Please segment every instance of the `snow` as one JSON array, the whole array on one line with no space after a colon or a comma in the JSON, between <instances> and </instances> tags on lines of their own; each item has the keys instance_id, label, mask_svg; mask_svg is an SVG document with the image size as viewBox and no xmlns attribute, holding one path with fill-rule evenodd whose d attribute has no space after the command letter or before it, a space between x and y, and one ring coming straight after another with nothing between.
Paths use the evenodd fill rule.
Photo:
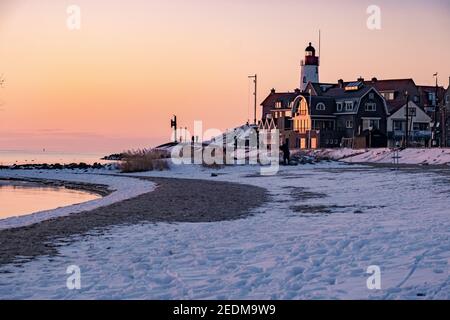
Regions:
<instances>
[{"instance_id":1,"label":"snow","mask_svg":"<svg viewBox=\"0 0 450 320\"><path fill-rule=\"evenodd\" d=\"M93 171L86 173L83 171L75 170L0 170L0 179L5 178L35 178L73 182L80 182L105 185L114 192L105 197L83 203L51 210L43 211L28 215L3 219L0 220L0 230L8 228L25 226L29 225L53 218L64 216L75 213L92 210L97 208L102 207L147 193L154 190L155 184L151 182L129 178L95 173L104 173L109 172L103 170Z\"/></svg>"},{"instance_id":2,"label":"snow","mask_svg":"<svg viewBox=\"0 0 450 320\"><path fill-rule=\"evenodd\" d=\"M283 167L278 176L258 177L259 168L246 166L230 167L217 171L195 166L179 166L165 172L151 172L143 175L181 178L212 179L262 186L268 189L271 199L264 206L253 211L254 216L235 221L209 223L147 224L115 227L105 232L76 238L74 243L60 247L60 254L55 257L41 257L20 266L8 265L0 268L0 298L43 299L367 299L450 299L450 224L448 204L449 177L429 171L397 171L353 165L328 163L314 166ZM66 289L66 268L71 265L78 265L81 270L81 291ZM367 288L367 268L373 265L380 266L382 289L373 291ZM329 214L293 212L291 206L338 206ZM328 194L325 198L308 197L303 200L296 199L291 192L304 188L309 192ZM219 172L219 177L211 178L211 172Z\"/></svg>"},{"instance_id":3,"label":"snow","mask_svg":"<svg viewBox=\"0 0 450 320\"><path fill-rule=\"evenodd\" d=\"M312 151L312 154L328 157L335 160L339 160L344 162L359 163L393 163L394 151L388 148L381 148L377 149L360 150L346 149L327 149ZM410 148L399 151L399 164L416 164L439 165L450 165L450 149L445 148L430 148L426 149L416 148Z\"/></svg>"}]
</instances>

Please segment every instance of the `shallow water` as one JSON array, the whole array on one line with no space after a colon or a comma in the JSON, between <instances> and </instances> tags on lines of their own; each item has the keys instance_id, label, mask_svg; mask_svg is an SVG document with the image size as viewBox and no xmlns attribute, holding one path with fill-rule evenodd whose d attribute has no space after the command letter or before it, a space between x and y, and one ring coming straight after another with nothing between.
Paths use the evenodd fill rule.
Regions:
<instances>
[{"instance_id":1,"label":"shallow water","mask_svg":"<svg viewBox=\"0 0 450 320\"><path fill-rule=\"evenodd\" d=\"M41 186L36 184L16 182L12 184L0 180L0 219L17 216L21 216L41 211L48 210L80 203L100 198L100 196L89 192L69 189L62 187L57 187Z\"/></svg>"}]
</instances>

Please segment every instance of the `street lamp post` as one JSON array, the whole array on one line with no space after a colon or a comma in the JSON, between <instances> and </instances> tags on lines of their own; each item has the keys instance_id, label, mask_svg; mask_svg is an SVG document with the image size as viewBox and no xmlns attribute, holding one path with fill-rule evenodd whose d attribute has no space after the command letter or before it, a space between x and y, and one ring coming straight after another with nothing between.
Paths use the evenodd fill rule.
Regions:
<instances>
[{"instance_id":1,"label":"street lamp post","mask_svg":"<svg viewBox=\"0 0 450 320\"><path fill-rule=\"evenodd\" d=\"M258 124L257 123L257 115L256 117L257 109L257 80L258 78L256 73L255 75L249 76L248 77L249 79L253 79L254 85L254 125Z\"/></svg>"},{"instance_id":2,"label":"street lamp post","mask_svg":"<svg viewBox=\"0 0 450 320\"><path fill-rule=\"evenodd\" d=\"M405 126L405 137L404 148L408 148L409 146L409 95L408 91L405 92L406 102L406 108L405 113L406 117Z\"/></svg>"},{"instance_id":3,"label":"street lamp post","mask_svg":"<svg viewBox=\"0 0 450 320\"><path fill-rule=\"evenodd\" d=\"M438 147L437 128L439 123L438 114L439 116L438 96L438 73L436 72L433 76L435 77L436 83L435 88L434 107L434 119L432 146L434 146Z\"/></svg>"}]
</instances>

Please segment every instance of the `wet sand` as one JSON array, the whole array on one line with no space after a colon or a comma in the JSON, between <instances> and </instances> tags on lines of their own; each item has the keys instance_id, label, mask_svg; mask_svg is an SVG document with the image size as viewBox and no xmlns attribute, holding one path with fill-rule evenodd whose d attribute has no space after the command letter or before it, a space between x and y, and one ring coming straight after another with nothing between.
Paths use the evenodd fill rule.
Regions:
<instances>
[{"instance_id":1,"label":"wet sand","mask_svg":"<svg viewBox=\"0 0 450 320\"><path fill-rule=\"evenodd\" d=\"M268 195L265 189L253 186L221 182L197 180L154 178L142 178L156 183L157 187L155 191L98 209L49 220L30 226L4 230L0 230L0 265L21 261L27 261L35 257L43 255L53 256L58 254L58 246L62 243L69 243L74 241L72 236L104 233L111 227L121 225L164 222L174 223L179 222L213 222L238 219L248 216L251 209L261 206L267 199Z\"/></svg>"}]
</instances>

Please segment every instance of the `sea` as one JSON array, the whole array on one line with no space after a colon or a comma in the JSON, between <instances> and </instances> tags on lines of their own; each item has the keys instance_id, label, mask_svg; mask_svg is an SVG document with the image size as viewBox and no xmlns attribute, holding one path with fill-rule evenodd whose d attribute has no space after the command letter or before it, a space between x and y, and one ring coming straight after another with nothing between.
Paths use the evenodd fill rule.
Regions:
<instances>
[{"instance_id":1,"label":"sea","mask_svg":"<svg viewBox=\"0 0 450 320\"><path fill-rule=\"evenodd\" d=\"M83 162L89 164L99 163L104 164L111 162L109 161L100 160L107 154L95 153L81 153L59 152L42 150L42 151L9 150L0 150L0 166L16 165L21 164L57 164L55 163L63 164L78 163Z\"/></svg>"}]
</instances>

